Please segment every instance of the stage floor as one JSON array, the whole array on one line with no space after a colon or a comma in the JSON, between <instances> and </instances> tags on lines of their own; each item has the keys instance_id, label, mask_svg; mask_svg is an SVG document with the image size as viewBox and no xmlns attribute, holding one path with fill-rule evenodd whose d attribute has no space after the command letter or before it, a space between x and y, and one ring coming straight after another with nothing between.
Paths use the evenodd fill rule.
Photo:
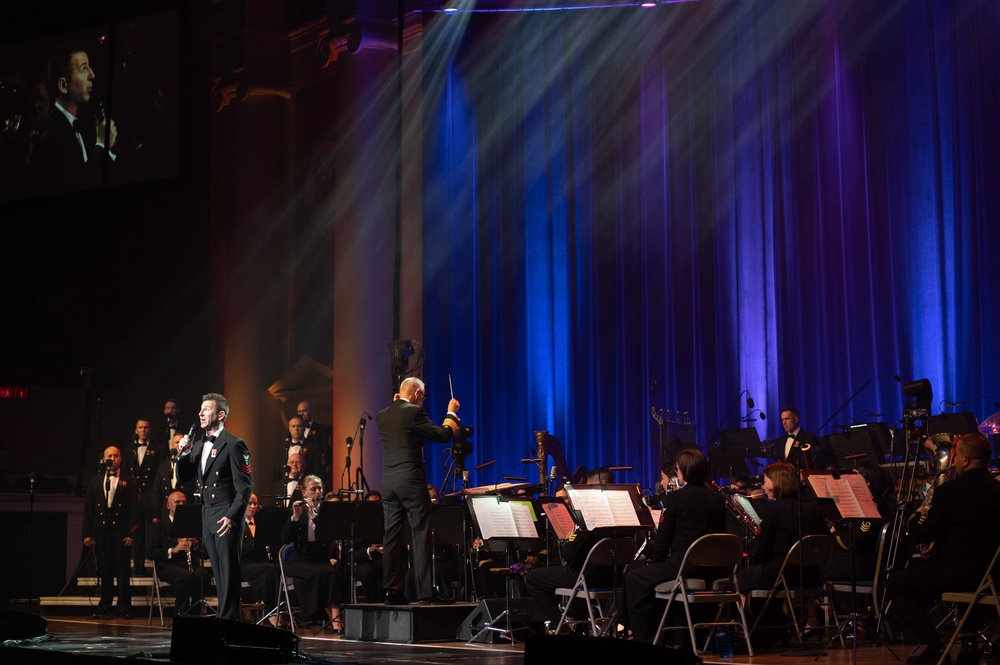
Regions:
<instances>
[{"instance_id":1,"label":"stage floor","mask_svg":"<svg viewBox=\"0 0 1000 665\"><path fill-rule=\"evenodd\" d=\"M148 626L145 618L102 620L79 617L47 617L50 640L4 648L2 659L5 665L65 665L93 663L115 663L123 660L170 664L172 627ZM467 644L458 641L411 644L355 641L324 633L313 635L315 628L299 630L298 658L291 662L378 665L525 665L524 644ZM861 646L856 653L850 648L832 648L818 660L827 665L852 665L856 662L868 665L886 665L899 662L886 647ZM705 664L720 663L770 665L816 662L819 644L808 645L815 650L798 652L763 652L751 657L738 654L730 659L721 659L711 654L703 655ZM894 645L892 649L903 662L910 651L909 647ZM554 661L546 653L545 661L550 664Z\"/></svg>"}]
</instances>

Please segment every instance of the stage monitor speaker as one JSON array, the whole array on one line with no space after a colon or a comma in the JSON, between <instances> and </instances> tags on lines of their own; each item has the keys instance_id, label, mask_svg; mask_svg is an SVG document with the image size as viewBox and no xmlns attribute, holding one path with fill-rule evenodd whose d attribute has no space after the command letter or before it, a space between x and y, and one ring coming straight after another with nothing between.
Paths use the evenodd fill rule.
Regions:
<instances>
[{"instance_id":1,"label":"stage monitor speaker","mask_svg":"<svg viewBox=\"0 0 1000 665\"><path fill-rule=\"evenodd\" d=\"M47 633L47 620L38 615L29 613L9 610L0 610L0 641L29 639L42 636Z\"/></svg>"},{"instance_id":2,"label":"stage monitor speaker","mask_svg":"<svg viewBox=\"0 0 1000 665\"><path fill-rule=\"evenodd\" d=\"M507 600L503 598L481 600L477 606L461 623L456 634L456 639L467 642L487 625L493 623L507 608ZM519 640L524 633L545 634L544 622L535 612L533 601L529 598L512 598L509 602L511 622L511 629L515 631L515 637ZM479 641L485 643L500 643L500 633L496 631L487 631ZM493 627L506 629L507 616L497 622Z\"/></svg>"},{"instance_id":3,"label":"stage monitor speaker","mask_svg":"<svg viewBox=\"0 0 1000 665\"><path fill-rule=\"evenodd\" d=\"M296 657L299 638L293 633L287 630L236 621L208 618L176 616L173 623L170 657L173 662L200 665L214 665L218 663L238 663L242 665L264 665L290 662Z\"/></svg>"},{"instance_id":4,"label":"stage monitor speaker","mask_svg":"<svg viewBox=\"0 0 1000 665\"><path fill-rule=\"evenodd\" d=\"M694 654L690 649L680 649L609 637L596 637L573 635L529 635L524 638L524 665L548 665L559 662L607 662L652 663L659 665L694 665L702 663L702 659Z\"/></svg>"}]
</instances>

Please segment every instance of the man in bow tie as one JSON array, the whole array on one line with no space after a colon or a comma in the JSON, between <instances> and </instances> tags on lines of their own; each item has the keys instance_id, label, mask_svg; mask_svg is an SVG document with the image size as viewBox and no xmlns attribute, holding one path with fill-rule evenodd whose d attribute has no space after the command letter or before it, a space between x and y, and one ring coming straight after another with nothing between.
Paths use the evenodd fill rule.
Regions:
<instances>
[{"instance_id":1,"label":"man in bow tie","mask_svg":"<svg viewBox=\"0 0 1000 665\"><path fill-rule=\"evenodd\" d=\"M133 550L133 566L137 575L146 575L145 556L147 546L145 534L147 522L159 517L161 506L152 504L154 479L159 465L165 454L161 447L154 444L151 438L152 430L151 420L144 418L140 418L136 421L133 444L124 457L123 464L128 474L137 482L140 508L142 512L139 531L135 534L136 546Z\"/></svg>"},{"instance_id":2,"label":"man in bow tie","mask_svg":"<svg viewBox=\"0 0 1000 665\"><path fill-rule=\"evenodd\" d=\"M180 440L177 467L179 478L186 480L196 476L201 479L203 543L211 562L219 597L218 615L220 619L242 621L240 567L243 535L246 523L244 517L252 490L252 472L249 452L245 441L223 428L229 412L228 400L219 393L204 394L199 416L199 423L204 432L203 438L192 443L187 435Z\"/></svg>"},{"instance_id":3,"label":"man in bow tie","mask_svg":"<svg viewBox=\"0 0 1000 665\"><path fill-rule=\"evenodd\" d=\"M39 132L39 140L30 165L32 186L44 193L71 191L100 186L105 158L114 149L117 133L115 123L93 108L95 74L86 44L78 39L57 45L49 61L49 85L55 96L54 107Z\"/></svg>"},{"instance_id":4,"label":"man in bow tie","mask_svg":"<svg viewBox=\"0 0 1000 665\"><path fill-rule=\"evenodd\" d=\"M96 613L98 618L109 618L115 614L111 608L117 585L117 614L126 618L131 616L131 590L129 576L129 559L134 543L134 534L139 528L140 514L136 483L121 470L121 451L116 447L110 446L105 449L102 459L103 469L89 484L85 497L83 531L83 542L86 547L94 547L100 583L100 600Z\"/></svg>"}]
</instances>

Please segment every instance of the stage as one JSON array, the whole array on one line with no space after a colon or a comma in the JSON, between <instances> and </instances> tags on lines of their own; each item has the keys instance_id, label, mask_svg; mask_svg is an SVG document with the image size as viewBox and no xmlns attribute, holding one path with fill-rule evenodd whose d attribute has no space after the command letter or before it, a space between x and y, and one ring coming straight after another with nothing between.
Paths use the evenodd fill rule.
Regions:
<instances>
[{"instance_id":1,"label":"stage","mask_svg":"<svg viewBox=\"0 0 1000 665\"><path fill-rule=\"evenodd\" d=\"M379 665L414 665L448 663L452 665L549 665L560 660L579 663L618 659L633 660L647 646L611 638L528 636L527 643L469 644L458 640L422 643L396 643L353 640L325 632L315 633L317 627L304 627L298 631L297 653L291 661L267 660L267 653L257 660L241 655L235 662L245 665L268 662L325 663ZM15 646L5 645L2 658L6 665L82 665L128 661L156 663L175 663L171 658L172 628L169 621L165 627L147 625L147 618L98 620L87 617L48 617L47 638L33 643L20 643ZM730 659L721 659L712 654L703 655L704 664L727 663L765 665L794 662L814 662L819 644L808 644L813 650L800 653L771 651L759 652L752 658L738 652ZM857 649L856 662L851 648L833 648L820 660L828 665L851 665L855 662L876 665L897 663L887 648L864 646ZM689 655L660 649L659 665L694 663ZM891 648L905 660L910 648L897 644Z\"/></svg>"}]
</instances>

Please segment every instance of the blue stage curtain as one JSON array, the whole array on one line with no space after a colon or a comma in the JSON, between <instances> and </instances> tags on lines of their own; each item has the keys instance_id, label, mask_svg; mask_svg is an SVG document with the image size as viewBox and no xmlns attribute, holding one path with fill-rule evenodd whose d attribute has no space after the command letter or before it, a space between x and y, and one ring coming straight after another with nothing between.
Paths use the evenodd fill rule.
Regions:
<instances>
[{"instance_id":1,"label":"blue stage curtain","mask_svg":"<svg viewBox=\"0 0 1000 665\"><path fill-rule=\"evenodd\" d=\"M498 460L472 477L473 484L494 484L502 473L538 479L532 458L535 430L548 430L562 442L569 466L631 465L617 480L651 486L658 478L660 433L651 409L694 423L690 435L705 451L713 433L746 417L745 388L768 418L750 414L762 440L779 435L781 406L798 405L804 429L826 435L845 422L901 419L905 396L894 378L932 380L935 414L945 401L964 402L981 419L991 414L1000 389L997 337L1000 229L1000 5L992 1L703 0L657 7L502 15L440 15L425 31L424 258L425 376L433 395L447 394L450 373L464 420L476 428L470 466ZM433 481L441 482L448 458L427 461ZM845 409L837 408L870 381Z\"/></svg>"}]
</instances>

